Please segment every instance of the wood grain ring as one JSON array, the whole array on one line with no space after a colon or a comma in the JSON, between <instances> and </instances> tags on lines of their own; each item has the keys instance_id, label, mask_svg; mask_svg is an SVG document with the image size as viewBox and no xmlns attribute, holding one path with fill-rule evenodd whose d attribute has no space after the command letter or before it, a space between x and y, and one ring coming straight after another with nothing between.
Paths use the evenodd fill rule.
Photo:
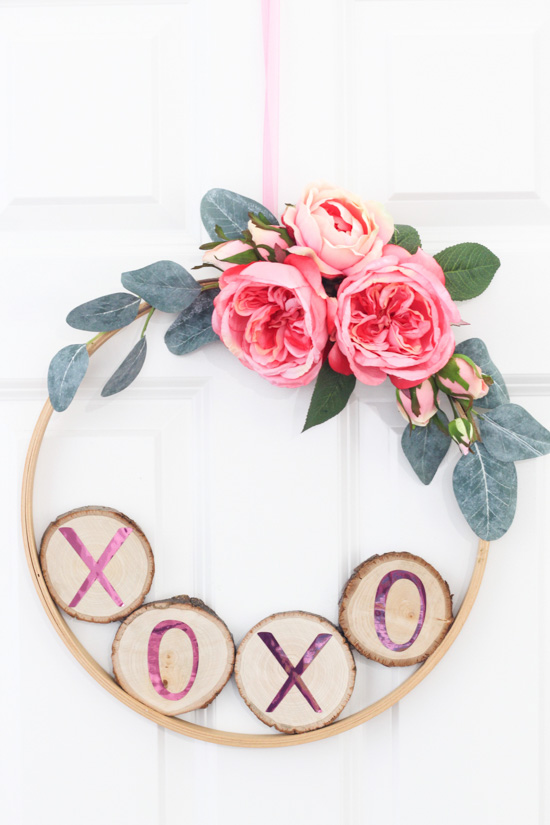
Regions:
<instances>
[{"instance_id":1,"label":"wood grain ring","mask_svg":"<svg viewBox=\"0 0 550 825\"><path fill-rule=\"evenodd\" d=\"M67 648L97 682L125 705L159 725L176 732L198 740L236 747L285 747L317 741L350 730L392 707L421 682L436 666L455 641L464 625L478 594L488 557L489 542L480 540L473 572L467 592L453 624L442 642L426 661L406 681L382 698L361 710L316 730L294 734L247 734L218 730L199 725L174 717L169 717L147 706L126 693L94 659L72 632L49 593L41 571L33 521L33 498L35 474L41 446L53 409L48 399L42 410L31 437L24 467L22 489L22 527L25 552L33 583L48 617ZM112 331L88 346L90 356L118 331ZM145 315L151 307L142 303L138 317Z\"/></svg>"}]
</instances>

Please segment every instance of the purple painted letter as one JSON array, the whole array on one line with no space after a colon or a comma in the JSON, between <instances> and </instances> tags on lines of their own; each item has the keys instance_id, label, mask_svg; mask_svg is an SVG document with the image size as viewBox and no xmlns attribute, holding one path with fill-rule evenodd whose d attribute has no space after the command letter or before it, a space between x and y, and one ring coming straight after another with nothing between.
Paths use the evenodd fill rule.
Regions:
<instances>
[{"instance_id":1,"label":"purple painted letter","mask_svg":"<svg viewBox=\"0 0 550 825\"><path fill-rule=\"evenodd\" d=\"M89 590L93 583L97 580L117 605L122 608L124 603L111 584L103 571L113 557L132 532L132 528L125 527L118 529L113 537L97 561L93 557L73 528L60 526L59 531L70 544L81 559L88 566L90 572L70 603L69 607L75 607Z\"/></svg>"},{"instance_id":2,"label":"purple painted letter","mask_svg":"<svg viewBox=\"0 0 550 825\"><path fill-rule=\"evenodd\" d=\"M157 693L164 698L174 701L184 698L191 689L196 679L199 663L199 648L195 633L187 624L176 620L164 620L157 624L153 629L149 638L148 649L148 669L151 682ZM159 652L162 639L165 633L171 629L178 629L186 633L191 643L193 659L191 674L185 688L177 693L170 692L165 686L160 673Z\"/></svg>"},{"instance_id":3,"label":"purple painted letter","mask_svg":"<svg viewBox=\"0 0 550 825\"><path fill-rule=\"evenodd\" d=\"M375 595L374 617L376 633L381 642L387 649L398 652L408 649L419 636L425 620L427 601L425 589L421 579L413 573L402 570L394 570L384 576L380 582ZM388 594L393 584L402 579L409 580L417 587L420 599L420 611L417 626L411 638L405 644L397 644L391 640L387 631L385 613Z\"/></svg>"},{"instance_id":4,"label":"purple painted letter","mask_svg":"<svg viewBox=\"0 0 550 825\"><path fill-rule=\"evenodd\" d=\"M298 664L294 667L272 633L259 631L258 635L271 652L287 674L288 678L267 708L266 712L273 712L293 686L297 687L314 711L318 713L323 711L301 678L303 673L326 644L332 638L332 634L319 634L309 647Z\"/></svg>"}]
</instances>

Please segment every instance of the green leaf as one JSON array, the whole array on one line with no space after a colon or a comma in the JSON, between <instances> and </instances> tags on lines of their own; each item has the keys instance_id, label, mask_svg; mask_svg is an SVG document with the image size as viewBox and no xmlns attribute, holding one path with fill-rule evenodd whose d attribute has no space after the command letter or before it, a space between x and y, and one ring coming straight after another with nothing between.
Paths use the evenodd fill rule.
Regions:
<instances>
[{"instance_id":1,"label":"green leaf","mask_svg":"<svg viewBox=\"0 0 550 825\"><path fill-rule=\"evenodd\" d=\"M120 392L125 389L133 382L140 372L143 366L147 352L147 345L145 336L138 341L102 389L101 396L107 397Z\"/></svg>"},{"instance_id":2,"label":"green leaf","mask_svg":"<svg viewBox=\"0 0 550 825\"><path fill-rule=\"evenodd\" d=\"M287 230L284 226L271 224L266 217L266 216L261 213L256 215L250 211L249 218L252 223L259 228L277 233L288 246L292 246L292 240Z\"/></svg>"},{"instance_id":3,"label":"green leaf","mask_svg":"<svg viewBox=\"0 0 550 825\"><path fill-rule=\"evenodd\" d=\"M140 269L122 274L122 283L124 287L136 293L153 307L165 312L179 312L191 304L201 290L200 284L179 264L169 261L160 261Z\"/></svg>"},{"instance_id":4,"label":"green leaf","mask_svg":"<svg viewBox=\"0 0 550 825\"><path fill-rule=\"evenodd\" d=\"M80 305L69 313L66 320L68 324L74 328L81 330L101 332L119 329L131 323L137 316L141 298L126 292L120 292L103 296Z\"/></svg>"},{"instance_id":5,"label":"green leaf","mask_svg":"<svg viewBox=\"0 0 550 825\"><path fill-rule=\"evenodd\" d=\"M282 249L277 243L274 248L270 247L265 244L258 244L254 246L256 250L264 249L267 253L267 260L271 262L283 262L276 257L283 251L285 258L288 252ZM266 260L261 257L261 252L258 256L259 261Z\"/></svg>"},{"instance_id":6,"label":"green leaf","mask_svg":"<svg viewBox=\"0 0 550 825\"><path fill-rule=\"evenodd\" d=\"M434 256L444 271L446 282L446 287L454 301L459 301L471 299L481 294L489 285L500 264L499 259L486 247L477 243L461 243L447 248Z\"/></svg>"},{"instance_id":7,"label":"green leaf","mask_svg":"<svg viewBox=\"0 0 550 825\"><path fill-rule=\"evenodd\" d=\"M257 227L269 230L273 230L274 228L273 224L271 224L269 219L261 212L256 214L253 212L249 212L248 216L250 221L252 221ZM277 226L276 228L281 228Z\"/></svg>"},{"instance_id":8,"label":"green leaf","mask_svg":"<svg viewBox=\"0 0 550 825\"><path fill-rule=\"evenodd\" d=\"M520 406L515 404L504 404L480 417L480 429L484 446L493 457L503 461L515 461L538 457L550 453L550 432L538 422L533 416Z\"/></svg>"},{"instance_id":9,"label":"green leaf","mask_svg":"<svg viewBox=\"0 0 550 825\"><path fill-rule=\"evenodd\" d=\"M453 476L453 488L459 506L469 525L479 538L489 541L496 540L506 533L512 523L515 514L517 494L517 475L513 462L503 462L491 456L482 444L474 443L471 448L473 452L461 457L455 468Z\"/></svg>"},{"instance_id":10,"label":"green leaf","mask_svg":"<svg viewBox=\"0 0 550 825\"><path fill-rule=\"evenodd\" d=\"M237 239L247 227L249 219L249 211L257 214L262 213L263 217L275 224L279 223L273 214L258 202L228 190L216 188L208 191L202 199L200 209L202 221L211 239L216 240L219 236L216 230L217 225L228 239Z\"/></svg>"},{"instance_id":11,"label":"green leaf","mask_svg":"<svg viewBox=\"0 0 550 825\"><path fill-rule=\"evenodd\" d=\"M413 227L406 225L395 225L393 235L389 242L391 244L398 245L410 252L413 255L421 245L421 242L419 234Z\"/></svg>"},{"instance_id":12,"label":"green leaf","mask_svg":"<svg viewBox=\"0 0 550 825\"><path fill-rule=\"evenodd\" d=\"M201 250L210 250L218 247L221 243L220 239L215 241L211 241L203 244L199 246L200 251Z\"/></svg>"},{"instance_id":13,"label":"green leaf","mask_svg":"<svg viewBox=\"0 0 550 825\"><path fill-rule=\"evenodd\" d=\"M451 444L451 439L447 432L443 432L432 418L426 427L407 427L402 434L401 443L403 451L413 469L423 484L428 485L433 479ZM446 429L449 423L447 417L441 410L436 415L442 427Z\"/></svg>"},{"instance_id":14,"label":"green leaf","mask_svg":"<svg viewBox=\"0 0 550 825\"><path fill-rule=\"evenodd\" d=\"M230 240L219 225L217 223L214 228L214 232L217 237L219 240L219 242L226 242Z\"/></svg>"},{"instance_id":15,"label":"green leaf","mask_svg":"<svg viewBox=\"0 0 550 825\"><path fill-rule=\"evenodd\" d=\"M355 386L356 380L355 375L343 375L332 370L329 363L325 361L318 375L303 431L323 423L341 412L346 405Z\"/></svg>"},{"instance_id":16,"label":"green leaf","mask_svg":"<svg viewBox=\"0 0 550 825\"><path fill-rule=\"evenodd\" d=\"M216 288L207 290L201 293L191 306L181 312L165 334L165 342L170 352L179 355L187 354L211 342L220 340L212 328L213 300L220 290Z\"/></svg>"},{"instance_id":17,"label":"green leaf","mask_svg":"<svg viewBox=\"0 0 550 825\"><path fill-rule=\"evenodd\" d=\"M494 382L490 387L488 394L484 397L474 401L474 406L484 408L494 408L510 401L509 395L502 375L492 360L485 344L480 338L471 338L455 346L455 354L462 354L467 356L476 364L480 367L482 374L490 375Z\"/></svg>"},{"instance_id":18,"label":"green leaf","mask_svg":"<svg viewBox=\"0 0 550 825\"><path fill-rule=\"evenodd\" d=\"M238 265L247 264L258 261L260 258L254 249L249 249L231 256L227 258L219 259L226 263L230 263L234 265Z\"/></svg>"},{"instance_id":19,"label":"green leaf","mask_svg":"<svg viewBox=\"0 0 550 825\"><path fill-rule=\"evenodd\" d=\"M215 268L219 273L221 269L213 264L207 263L203 263L203 264L192 267L192 271L197 270L204 268Z\"/></svg>"},{"instance_id":20,"label":"green leaf","mask_svg":"<svg viewBox=\"0 0 550 825\"><path fill-rule=\"evenodd\" d=\"M64 411L71 403L83 379L88 367L89 359L86 344L73 344L62 348L53 358L50 363L48 373L48 392L52 406L58 412Z\"/></svg>"}]
</instances>

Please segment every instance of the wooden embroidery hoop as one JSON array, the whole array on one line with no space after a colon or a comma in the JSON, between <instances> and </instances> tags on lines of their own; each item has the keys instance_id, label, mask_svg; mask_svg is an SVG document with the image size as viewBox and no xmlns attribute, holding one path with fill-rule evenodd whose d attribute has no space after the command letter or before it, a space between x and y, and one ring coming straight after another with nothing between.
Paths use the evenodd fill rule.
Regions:
<instances>
[{"instance_id":1,"label":"wooden embroidery hoop","mask_svg":"<svg viewBox=\"0 0 550 825\"><path fill-rule=\"evenodd\" d=\"M213 729L160 713L127 694L95 660L70 629L47 589L40 565L33 518L33 499L36 468L42 442L53 411L48 399L41 412L31 437L24 467L22 489L22 527L25 552L33 583L48 617L67 648L97 682L125 705L159 725L176 732L198 740L236 747L264 748L269 747L284 747L321 740L349 730L386 711L418 685L435 667L455 641L464 625L478 594L488 558L489 542L480 540L474 568L468 589L454 622L442 642L423 664L406 680L387 695L361 710L321 728L306 732L293 734L247 734ZM89 356L93 354L118 331L105 334L88 346ZM145 315L151 309L148 304L142 302L138 317Z\"/></svg>"}]
</instances>

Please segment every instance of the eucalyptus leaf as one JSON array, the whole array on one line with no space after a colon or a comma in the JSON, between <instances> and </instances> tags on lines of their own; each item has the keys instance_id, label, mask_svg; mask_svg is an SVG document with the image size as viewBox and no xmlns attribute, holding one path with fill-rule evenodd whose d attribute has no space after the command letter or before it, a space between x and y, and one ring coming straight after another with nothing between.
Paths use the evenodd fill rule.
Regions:
<instances>
[{"instance_id":1,"label":"eucalyptus leaf","mask_svg":"<svg viewBox=\"0 0 550 825\"><path fill-rule=\"evenodd\" d=\"M80 305L71 311L66 318L67 323L72 327L80 330L102 332L118 329L128 325L137 318L140 302L140 298L135 295L124 292L118 292L97 298Z\"/></svg>"},{"instance_id":2,"label":"eucalyptus leaf","mask_svg":"<svg viewBox=\"0 0 550 825\"><path fill-rule=\"evenodd\" d=\"M447 248L434 256L445 273L446 287L454 301L471 299L481 294L489 285L500 264L500 260L486 247L477 243L462 243Z\"/></svg>"},{"instance_id":3,"label":"eucalyptus leaf","mask_svg":"<svg viewBox=\"0 0 550 825\"><path fill-rule=\"evenodd\" d=\"M178 312L190 305L201 290L200 284L179 264L171 261L159 261L143 268L122 274L122 284L128 289L136 293L153 307L164 312Z\"/></svg>"},{"instance_id":4,"label":"eucalyptus leaf","mask_svg":"<svg viewBox=\"0 0 550 825\"><path fill-rule=\"evenodd\" d=\"M488 394L484 397L474 401L474 406L486 409L494 408L502 404L508 403L510 398L502 375L492 360L485 344L480 338L471 338L455 346L455 354L462 354L467 356L479 366L483 374L491 376L494 383L490 386Z\"/></svg>"},{"instance_id":5,"label":"eucalyptus leaf","mask_svg":"<svg viewBox=\"0 0 550 825\"><path fill-rule=\"evenodd\" d=\"M473 451L461 457L455 468L453 476L453 488L459 506L469 525L479 538L489 541L498 539L506 533L512 523L515 514L517 495L517 476L514 462L504 462L492 457L482 444L476 442L470 447Z\"/></svg>"},{"instance_id":6,"label":"eucalyptus leaf","mask_svg":"<svg viewBox=\"0 0 550 825\"><path fill-rule=\"evenodd\" d=\"M494 457L502 461L513 461L529 459L550 453L550 432L538 422L532 415L519 405L513 404L504 404L483 415L480 419L480 429L483 443L488 452Z\"/></svg>"},{"instance_id":7,"label":"eucalyptus leaf","mask_svg":"<svg viewBox=\"0 0 550 825\"><path fill-rule=\"evenodd\" d=\"M421 242L419 234L412 226L396 224L394 228L394 232L389 242L391 244L398 245L413 254L421 247Z\"/></svg>"},{"instance_id":8,"label":"eucalyptus leaf","mask_svg":"<svg viewBox=\"0 0 550 825\"><path fill-rule=\"evenodd\" d=\"M303 430L304 431L314 426L321 424L340 413L345 407L356 384L356 379L354 375L343 375L334 371L326 360L318 375Z\"/></svg>"},{"instance_id":9,"label":"eucalyptus leaf","mask_svg":"<svg viewBox=\"0 0 550 825\"><path fill-rule=\"evenodd\" d=\"M451 444L451 437L441 430L432 418L426 427L415 426L414 428L408 427L403 431L401 442L403 451L413 469L423 484L428 485L433 479ZM441 424L446 428L449 422L447 417L442 411L438 411L437 417Z\"/></svg>"},{"instance_id":10,"label":"eucalyptus leaf","mask_svg":"<svg viewBox=\"0 0 550 825\"><path fill-rule=\"evenodd\" d=\"M48 392L52 406L57 412L61 412L68 408L74 397L83 379L89 365L89 357L86 344L72 344L61 349L53 358L50 363L48 373Z\"/></svg>"},{"instance_id":11,"label":"eucalyptus leaf","mask_svg":"<svg viewBox=\"0 0 550 825\"><path fill-rule=\"evenodd\" d=\"M202 199L200 209L202 221L211 239L216 241L220 237L215 227L220 228L227 239L238 239L247 228L249 220L249 211L257 215L261 213L266 220L274 225L278 225L278 220L266 207L251 199L226 189L215 188L208 191Z\"/></svg>"},{"instance_id":12,"label":"eucalyptus leaf","mask_svg":"<svg viewBox=\"0 0 550 825\"><path fill-rule=\"evenodd\" d=\"M102 389L101 396L107 397L120 392L125 389L133 382L140 372L143 366L147 352L147 344L145 336L138 341Z\"/></svg>"},{"instance_id":13,"label":"eucalyptus leaf","mask_svg":"<svg viewBox=\"0 0 550 825\"><path fill-rule=\"evenodd\" d=\"M170 352L179 355L187 354L211 342L220 340L212 328L213 300L220 290L216 288L203 291L190 306L181 312L165 334L165 342Z\"/></svg>"}]
</instances>

